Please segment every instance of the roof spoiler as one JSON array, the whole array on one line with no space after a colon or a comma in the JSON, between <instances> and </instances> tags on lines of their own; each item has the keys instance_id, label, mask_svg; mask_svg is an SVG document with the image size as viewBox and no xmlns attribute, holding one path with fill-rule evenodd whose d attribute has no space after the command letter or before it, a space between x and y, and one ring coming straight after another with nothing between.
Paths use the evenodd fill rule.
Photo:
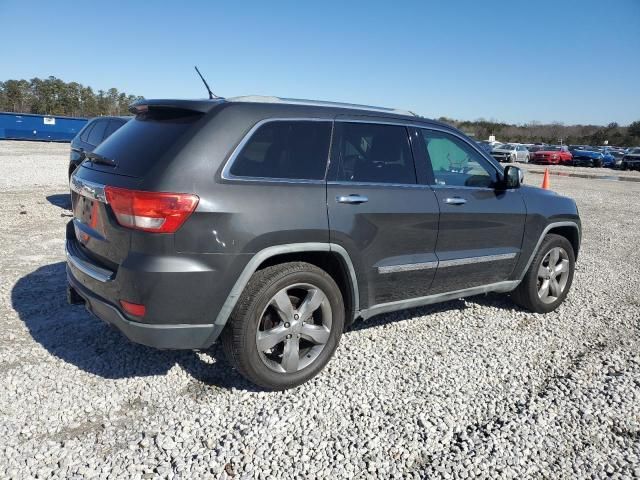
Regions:
<instances>
[{"instance_id":1,"label":"roof spoiler","mask_svg":"<svg viewBox=\"0 0 640 480\"><path fill-rule=\"evenodd\" d=\"M210 100L206 99L200 100L163 99L162 99L142 99L135 102L129 106L129 111L134 114L144 113L150 109L156 108L169 109L175 109L192 111L202 113L207 113L216 106L224 102L224 99L216 99Z\"/></svg>"}]
</instances>

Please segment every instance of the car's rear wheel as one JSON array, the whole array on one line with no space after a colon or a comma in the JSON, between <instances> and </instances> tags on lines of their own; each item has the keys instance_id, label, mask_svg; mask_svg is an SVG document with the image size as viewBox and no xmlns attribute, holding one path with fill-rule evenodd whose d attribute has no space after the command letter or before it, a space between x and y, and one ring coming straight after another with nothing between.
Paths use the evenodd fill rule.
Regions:
<instances>
[{"instance_id":1,"label":"car's rear wheel","mask_svg":"<svg viewBox=\"0 0 640 480\"><path fill-rule=\"evenodd\" d=\"M565 299L571 286L574 274L575 264L575 255L571 243L564 237L554 234L549 234L544 239L521 283L512 293L512 298L516 304L537 313L547 313L556 309Z\"/></svg>"},{"instance_id":2,"label":"car's rear wheel","mask_svg":"<svg viewBox=\"0 0 640 480\"><path fill-rule=\"evenodd\" d=\"M226 356L235 368L250 381L266 389L281 390L294 387L305 382L317 374L331 358L338 344L344 325L345 310L340 289L328 273L313 265L301 261L268 267L255 273L249 282L235 308L223 333L222 341Z\"/></svg>"}]
</instances>

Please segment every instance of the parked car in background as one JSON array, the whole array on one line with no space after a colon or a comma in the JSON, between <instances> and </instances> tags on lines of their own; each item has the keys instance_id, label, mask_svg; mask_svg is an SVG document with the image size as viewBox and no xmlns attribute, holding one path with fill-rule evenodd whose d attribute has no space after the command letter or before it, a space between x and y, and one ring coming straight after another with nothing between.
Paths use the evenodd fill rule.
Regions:
<instances>
[{"instance_id":1,"label":"parked car in background","mask_svg":"<svg viewBox=\"0 0 640 480\"><path fill-rule=\"evenodd\" d=\"M71 141L70 159L68 169L68 174L69 178L80 164L86 157L87 153L91 153L96 147L126 123L133 117L121 116L104 116L91 119L78 133Z\"/></svg>"},{"instance_id":2,"label":"parked car in background","mask_svg":"<svg viewBox=\"0 0 640 480\"><path fill-rule=\"evenodd\" d=\"M637 148L632 148L628 151L624 155L621 162L621 168L625 170L640 170L640 147L635 147Z\"/></svg>"},{"instance_id":3,"label":"parked car in background","mask_svg":"<svg viewBox=\"0 0 640 480\"><path fill-rule=\"evenodd\" d=\"M131 341L165 349L207 349L219 338L232 367L265 389L283 390L312 379L330 360L346 326L359 318L491 292L510 292L515 303L539 314L557 309L570 291L581 240L581 224L575 201L553 192L521 184L522 171L512 164L503 168L458 129L401 110L256 96L244 98L205 100L142 100L131 106L137 116L95 149L98 161L84 161L71 178L73 216L66 229L68 300L85 304L90 312L122 331Z\"/></svg>"},{"instance_id":4,"label":"parked car in background","mask_svg":"<svg viewBox=\"0 0 640 480\"><path fill-rule=\"evenodd\" d=\"M604 154L598 151L595 147L580 145L570 145L569 150L573 157L572 164L573 166L596 167L602 167L604 162Z\"/></svg>"},{"instance_id":5,"label":"parked car in background","mask_svg":"<svg viewBox=\"0 0 640 480\"><path fill-rule=\"evenodd\" d=\"M491 142L483 140L484 141L478 141L476 142L480 148L481 148L486 152L490 154L493 148L493 146Z\"/></svg>"},{"instance_id":6,"label":"parked car in background","mask_svg":"<svg viewBox=\"0 0 640 480\"><path fill-rule=\"evenodd\" d=\"M573 157L567 146L563 145L561 146L546 146L535 152L532 159L530 161L537 164L562 164L566 165L571 164Z\"/></svg>"},{"instance_id":7,"label":"parked car in background","mask_svg":"<svg viewBox=\"0 0 640 480\"><path fill-rule=\"evenodd\" d=\"M622 163L624 155L625 154L623 150L615 149L617 150L610 150L608 153L614 157L613 163L611 166L611 168L619 169L622 168Z\"/></svg>"},{"instance_id":8,"label":"parked car in background","mask_svg":"<svg viewBox=\"0 0 640 480\"><path fill-rule=\"evenodd\" d=\"M491 151L491 155L497 160L504 163L517 162L527 163L529 160L529 152L524 145L512 144L506 144L496 148Z\"/></svg>"},{"instance_id":9,"label":"parked car in background","mask_svg":"<svg viewBox=\"0 0 640 480\"><path fill-rule=\"evenodd\" d=\"M604 148L599 148L598 151L602 153L603 157L602 162L603 160L603 167L612 168L616 167L615 166L616 159L611 149L606 147Z\"/></svg>"},{"instance_id":10,"label":"parked car in background","mask_svg":"<svg viewBox=\"0 0 640 480\"><path fill-rule=\"evenodd\" d=\"M547 146L545 145L530 145L532 146L527 146L527 150L529 151L530 161L532 161L534 157L535 152L539 151L545 148Z\"/></svg>"}]
</instances>

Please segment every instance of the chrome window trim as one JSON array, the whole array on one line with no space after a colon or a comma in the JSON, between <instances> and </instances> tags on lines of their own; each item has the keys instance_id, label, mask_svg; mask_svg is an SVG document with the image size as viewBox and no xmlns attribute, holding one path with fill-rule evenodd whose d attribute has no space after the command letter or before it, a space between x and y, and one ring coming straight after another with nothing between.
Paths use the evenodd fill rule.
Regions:
<instances>
[{"instance_id":1,"label":"chrome window trim","mask_svg":"<svg viewBox=\"0 0 640 480\"><path fill-rule=\"evenodd\" d=\"M237 176L231 174L230 170L239 153L253 135L257 129L266 123L284 121L305 121L332 122L332 129L327 164L327 172L329 167L335 127L335 123L363 123L409 127L420 129L429 129L452 135L464 142L483 157L499 176L503 174L502 170L492 162L482 150L468 141L457 132L433 125L416 123L411 121L383 120L376 118L367 119L329 118L307 117L271 117L257 122L243 137L239 143L234 149L225 163L220 177L225 180L237 181L300 184L322 184L326 182L326 172L325 178L320 180L300 179L285 179L274 177L259 177ZM330 184L339 185L350 185L405 186L437 186L418 183L414 184L404 184L377 182L363 182L331 181ZM482 188L488 190L494 190L487 187L456 187L460 188Z\"/></svg>"},{"instance_id":2,"label":"chrome window trim","mask_svg":"<svg viewBox=\"0 0 640 480\"><path fill-rule=\"evenodd\" d=\"M94 199L107 204L106 196L104 191L105 185L80 179L75 174L71 176L69 185L70 189L80 195Z\"/></svg>"},{"instance_id":3,"label":"chrome window trim","mask_svg":"<svg viewBox=\"0 0 640 480\"><path fill-rule=\"evenodd\" d=\"M340 181L328 181L326 185L333 186L377 186L392 187L411 188L430 189L431 186L423 184L404 184L396 183L374 182L362 182Z\"/></svg>"},{"instance_id":4,"label":"chrome window trim","mask_svg":"<svg viewBox=\"0 0 640 480\"><path fill-rule=\"evenodd\" d=\"M295 117L274 117L258 121L244 136L239 143L234 149L226 162L221 173L221 178L225 180L248 182L289 183L287 184L324 184L326 181L326 172L331 153L331 144L333 136L333 119L329 118ZM330 140L327 161L325 168L325 177L321 179L292 179L273 177L261 177L239 176L233 175L230 171L239 154L255 133L259 128L268 123L277 122L287 122L285 121L314 122L326 122L331 124Z\"/></svg>"},{"instance_id":5,"label":"chrome window trim","mask_svg":"<svg viewBox=\"0 0 640 480\"><path fill-rule=\"evenodd\" d=\"M457 132L433 125L416 123L409 120L405 121L398 121L388 120L390 121L375 119L368 120L336 118L335 122L360 123L370 123L411 127L419 129L426 129L433 130L452 135L464 142L474 150L492 166L498 175L502 175L503 171L486 157L488 156L477 146L472 144Z\"/></svg>"}]
</instances>

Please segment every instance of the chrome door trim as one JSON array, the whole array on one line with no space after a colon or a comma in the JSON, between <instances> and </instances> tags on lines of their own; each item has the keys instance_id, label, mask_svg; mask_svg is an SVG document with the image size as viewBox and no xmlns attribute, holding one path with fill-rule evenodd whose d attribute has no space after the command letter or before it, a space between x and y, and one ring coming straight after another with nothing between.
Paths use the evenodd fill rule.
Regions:
<instances>
[{"instance_id":1,"label":"chrome door trim","mask_svg":"<svg viewBox=\"0 0 640 480\"><path fill-rule=\"evenodd\" d=\"M479 256L460 258L445 260L402 264L377 267L378 273L382 274L404 272L418 270L437 268L442 268L465 265L497 261L507 260L515 258L518 254L516 251L511 253Z\"/></svg>"},{"instance_id":2,"label":"chrome door trim","mask_svg":"<svg viewBox=\"0 0 640 480\"><path fill-rule=\"evenodd\" d=\"M405 272L437 268L439 262L435 261L431 261L429 262L425 262L406 264L395 265L385 266L381 266L377 267L378 273L383 274Z\"/></svg>"},{"instance_id":3,"label":"chrome door trim","mask_svg":"<svg viewBox=\"0 0 640 480\"><path fill-rule=\"evenodd\" d=\"M446 260L439 261L438 268L442 268L474 264L506 260L512 259L516 257L519 253L513 252L513 253L478 256L472 257L461 258Z\"/></svg>"},{"instance_id":4,"label":"chrome door trim","mask_svg":"<svg viewBox=\"0 0 640 480\"><path fill-rule=\"evenodd\" d=\"M517 287L520 281L505 281L481 286L449 292L403 300L379 304L373 306L362 310L359 315L363 320L379 314L416 307L477 295L492 292L506 292L511 291Z\"/></svg>"}]
</instances>

